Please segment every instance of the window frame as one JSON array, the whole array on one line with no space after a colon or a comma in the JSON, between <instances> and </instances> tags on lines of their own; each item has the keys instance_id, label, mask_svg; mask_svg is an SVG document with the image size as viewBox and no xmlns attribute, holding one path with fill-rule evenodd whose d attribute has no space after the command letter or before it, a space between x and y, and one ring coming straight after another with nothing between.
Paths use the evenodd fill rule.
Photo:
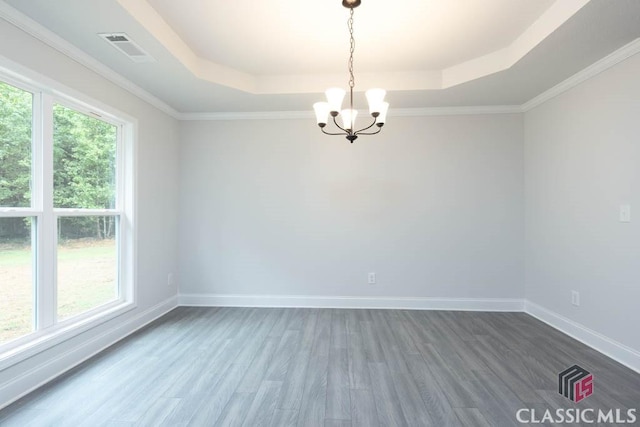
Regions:
<instances>
[{"instance_id":1,"label":"window frame","mask_svg":"<svg viewBox=\"0 0 640 427\"><path fill-rule=\"evenodd\" d=\"M31 204L29 208L0 207L0 217L33 217L32 238L34 302L34 331L16 339L0 345L0 371L61 343L136 308L137 304L137 251L136 202L137 120L129 115L0 56L0 81L31 93L33 97L32 114ZM53 107L57 104L116 126L117 131L116 162L116 200L114 209L81 209L53 208ZM117 264L118 298L62 321L57 320L57 234L58 218L91 215L117 216Z\"/></svg>"}]
</instances>

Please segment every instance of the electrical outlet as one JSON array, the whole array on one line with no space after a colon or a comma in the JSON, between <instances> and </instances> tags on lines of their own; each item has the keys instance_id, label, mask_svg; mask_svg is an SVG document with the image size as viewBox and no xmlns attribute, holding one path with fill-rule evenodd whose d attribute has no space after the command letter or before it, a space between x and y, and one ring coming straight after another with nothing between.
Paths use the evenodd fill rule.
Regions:
<instances>
[{"instance_id":1,"label":"electrical outlet","mask_svg":"<svg viewBox=\"0 0 640 427\"><path fill-rule=\"evenodd\" d=\"M167 276L167 284L169 287L174 286L174 277L173 273L169 273Z\"/></svg>"},{"instance_id":2,"label":"electrical outlet","mask_svg":"<svg viewBox=\"0 0 640 427\"><path fill-rule=\"evenodd\" d=\"M375 284L376 282L376 273L374 272L370 272L368 275L368 284Z\"/></svg>"},{"instance_id":3,"label":"electrical outlet","mask_svg":"<svg viewBox=\"0 0 640 427\"><path fill-rule=\"evenodd\" d=\"M631 209L630 205L620 205L619 216L619 221L622 222L627 223L631 222Z\"/></svg>"},{"instance_id":4,"label":"electrical outlet","mask_svg":"<svg viewBox=\"0 0 640 427\"><path fill-rule=\"evenodd\" d=\"M580 306L580 295L578 291L572 291L571 294L571 301L572 305L576 306Z\"/></svg>"}]
</instances>

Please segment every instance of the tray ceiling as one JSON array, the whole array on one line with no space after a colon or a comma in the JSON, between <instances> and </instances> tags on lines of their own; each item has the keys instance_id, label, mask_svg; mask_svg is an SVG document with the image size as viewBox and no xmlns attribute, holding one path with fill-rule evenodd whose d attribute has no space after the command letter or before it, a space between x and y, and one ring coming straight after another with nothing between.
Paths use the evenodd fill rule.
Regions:
<instances>
[{"instance_id":1,"label":"tray ceiling","mask_svg":"<svg viewBox=\"0 0 640 427\"><path fill-rule=\"evenodd\" d=\"M348 51L347 10L336 0L294 2L290 0L247 2L215 0L56 0L5 0L6 4L38 23L181 112L260 111L306 110L327 86L347 86L346 61ZM489 105L519 105L640 36L640 3L636 0L481 0L408 0L398 3L385 0L366 0L355 10L356 62L356 91L363 91L370 87L386 87L392 108ZM157 61L151 63L134 63L98 37L97 33L125 33Z\"/></svg>"}]
</instances>

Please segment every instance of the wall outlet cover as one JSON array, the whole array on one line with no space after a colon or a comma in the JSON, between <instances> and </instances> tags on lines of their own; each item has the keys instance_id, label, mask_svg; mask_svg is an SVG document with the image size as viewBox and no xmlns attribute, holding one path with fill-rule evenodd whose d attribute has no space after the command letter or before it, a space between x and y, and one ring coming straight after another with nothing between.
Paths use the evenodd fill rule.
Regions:
<instances>
[{"instance_id":1,"label":"wall outlet cover","mask_svg":"<svg viewBox=\"0 0 640 427\"><path fill-rule=\"evenodd\" d=\"M620 222L624 222L626 223L631 222L631 209L630 205L626 204L622 205L620 205L619 216L619 220Z\"/></svg>"},{"instance_id":2,"label":"wall outlet cover","mask_svg":"<svg viewBox=\"0 0 640 427\"><path fill-rule=\"evenodd\" d=\"M572 305L576 306L580 306L580 296L578 291L572 291L571 294L571 301Z\"/></svg>"}]
</instances>

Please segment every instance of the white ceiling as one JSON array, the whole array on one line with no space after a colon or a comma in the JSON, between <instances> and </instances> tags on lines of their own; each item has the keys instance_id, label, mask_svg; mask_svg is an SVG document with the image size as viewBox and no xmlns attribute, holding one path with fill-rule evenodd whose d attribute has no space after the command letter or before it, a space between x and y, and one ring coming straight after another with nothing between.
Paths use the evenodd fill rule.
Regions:
<instances>
[{"instance_id":1,"label":"white ceiling","mask_svg":"<svg viewBox=\"0 0 640 427\"><path fill-rule=\"evenodd\" d=\"M347 86L346 60L348 53L347 11L339 0L305 1L280 0L244 1L213 0L5 0L4 2L69 42L180 112L304 111L322 97L321 92L328 86ZM388 0L364 0L355 11L356 52L355 56L356 90L363 91L372 86L388 88L391 108L515 105L522 104L640 36L640 0L406 0L392 3ZM96 35L105 32L124 32L157 60L152 63L134 63Z\"/></svg>"}]
</instances>

